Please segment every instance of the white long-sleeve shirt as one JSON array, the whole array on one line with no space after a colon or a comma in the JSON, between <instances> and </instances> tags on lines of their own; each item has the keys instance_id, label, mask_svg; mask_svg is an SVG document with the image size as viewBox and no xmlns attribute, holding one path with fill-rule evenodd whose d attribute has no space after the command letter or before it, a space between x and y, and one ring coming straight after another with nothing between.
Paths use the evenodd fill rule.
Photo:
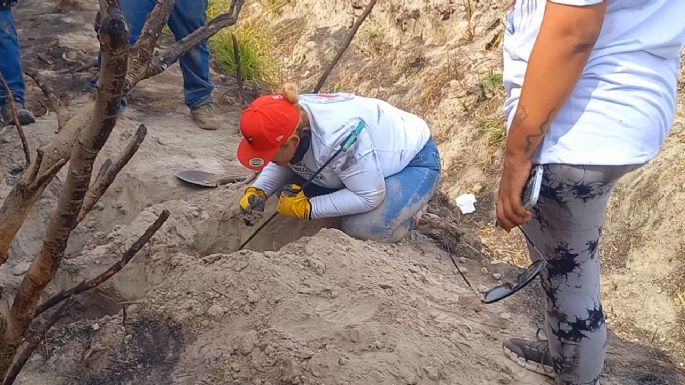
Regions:
<instances>
[{"instance_id":1,"label":"white long-sleeve shirt","mask_svg":"<svg viewBox=\"0 0 685 385\"><path fill-rule=\"evenodd\" d=\"M300 96L300 103L309 116L311 143L301 161L282 167L270 162L252 185L271 195L280 190L296 174L308 180L337 151L361 121L366 125L349 151L340 153L312 182L319 186L338 190L332 193L311 198L312 218L335 217L367 212L379 206L385 197L385 179L403 170L430 139L430 131L425 121L417 116L399 109L381 100L356 96L349 94L340 93L336 94L309 94Z\"/></svg>"}]
</instances>

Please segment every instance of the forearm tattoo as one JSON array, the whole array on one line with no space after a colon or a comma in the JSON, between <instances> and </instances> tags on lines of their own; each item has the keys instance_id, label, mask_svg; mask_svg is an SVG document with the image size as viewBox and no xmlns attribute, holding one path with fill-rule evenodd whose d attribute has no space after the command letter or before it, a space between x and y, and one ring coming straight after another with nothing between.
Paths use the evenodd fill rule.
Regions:
<instances>
[{"instance_id":1,"label":"forearm tattoo","mask_svg":"<svg viewBox=\"0 0 685 385\"><path fill-rule=\"evenodd\" d=\"M538 133L529 134L525 136L526 144L524 151L526 155L530 155L540 142L537 140L541 138L545 135L551 124L555 110L553 109L548 114L545 120L537 128ZM528 117L526 109L523 105L519 105L515 114L513 121L513 127L521 126Z\"/></svg>"}]
</instances>

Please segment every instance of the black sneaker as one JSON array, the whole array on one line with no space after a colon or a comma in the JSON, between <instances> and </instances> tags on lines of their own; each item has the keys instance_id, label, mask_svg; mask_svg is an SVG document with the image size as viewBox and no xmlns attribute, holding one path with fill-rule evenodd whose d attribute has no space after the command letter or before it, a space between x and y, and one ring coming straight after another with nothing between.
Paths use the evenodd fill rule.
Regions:
<instances>
[{"instance_id":1,"label":"black sneaker","mask_svg":"<svg viewBox=\"0 0 685 385\"><path fill-rule=\"evenodd\" d=\"M549 348L548 340L539 338L540 330L538 330L538 339L533 341L517 338L506 338L503 344L503 348L505 355L522 367L542 375L554 378L554 372L553 363Z\"/></svg>"}]
</instances>

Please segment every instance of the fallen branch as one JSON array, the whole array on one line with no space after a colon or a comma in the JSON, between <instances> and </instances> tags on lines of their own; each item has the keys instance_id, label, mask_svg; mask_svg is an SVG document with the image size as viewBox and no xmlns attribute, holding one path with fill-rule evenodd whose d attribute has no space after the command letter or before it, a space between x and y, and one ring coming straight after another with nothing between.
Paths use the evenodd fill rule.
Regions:
<instances>
[{"instance_id":1,"label":"fallen branch","mask_svg":"<svg viewBox=\"0 0 685 385\"><path fill-rule=\"evenodd\" d=\"M137 151L147 134L147 129L145 125L141 124L126 148L120 155L116 162L107 159L103 165L97 177L88 190L77 218L77 222L81 222L92 208L99 200L109 187L114 181L118 174L129 161Z\"/></svg>"},{"instance_id":2,"label":"fallen branch","mask_svg":"<svg viewBox=\"0 0 685 385\"><path fill-rule=\"evenodd\" d=\"M49 107L53 109L56 113L58 125L58 131L64 127L69 118L69 114L62 100L56 94L49 84L47 84L40 74L35 69L26 69L25 74L31 78L41 90L47 99Z\"/></svg>"},{"instance_id":3,"label":"fallen branch","mask_svg":"<svg viewBox=\"0 0 685 385\"><path fill-rule=\"evenodd\" d=\"M122 256L121 259L108 269L93 279L88 281L84 281L73 287L57 294L38 306L36 312L36 316L53 307L69 297L77 295L84 292L95 288L106 281L122 269L140 250L159 229L169 217L171 213L167 210L163 210L155 222L149 226L147 230L130 247Z\"/></svg>"},{"instance_id":4,"label":"fallen branch","mask_svg":"<svg viewBox=\"0 0 685 385\"><path fill-rule=\"evenodd\" d=\"M22 128L21 123L18 116L17 106L13 95L11 90L8 85L3 75L0 72L0 81L7 95L7 100L14 123L16 127L21 140L24 153L26 161L26 165L25 169L28 169L31 163L31 158L29 146L24 132Z\"/></svg>"},{"instance_id":5,"label":"fallen branch","mask_svg":"<svg viewBox=\"0 0 685 385\"><path fill-rule=\"evenodd\" d=\"M231 33L231 36L233 48L233 53L234 61L236 65L236 76L238 87L238 92L240 107L241 109L244 108L244 96L243 91L242 72L241 68L239 48L237 39L233 33Z\"/></svg>"},{"instance_id":6,"label":"fallen branch","mask_svg":"<svg viewBox=\"0 0 685 385\"><path fill-rule=\"evenodd\" d=\"M49 329L63 316L66 311L73 303L73 297L70 297L63 305L50 315L27 337L15 356L12 363L7 372L3 381L2 385L9 385L13 384L16 378L28 360L44 338Z\"/></svg>"},{"instance_id":7,"label":"fallen branch","mask_svg":"<svg viewBox=\"0 0 685 385\"><path fill-rule=\"evenodd\" d=\"M377 1L378 0L371 0L362 14L352 27L346 39L334 58L330 63L328 67L324 72L314 89L315 94L319 92L325 83L325 82L335 66L341 58L344 53L349 46L354 37L361 25L371 12Z\"/></svg>"},{"instance_id":8,"label":"fallen branch","mask_svg":"<svg viewBox=\"0 0 685 385\"><path fill-rule=\"evenodd\" d=\"M222 29L235 24L245 0L233 0L229 9L229 11L214 18L208 22L206 26L198 29L179 41L167 51L153 59L144 77L131 79L132 86L141 80L159 74L176 61L184 54L197 45L214 35Z\"/></svg>"}]
</instances>

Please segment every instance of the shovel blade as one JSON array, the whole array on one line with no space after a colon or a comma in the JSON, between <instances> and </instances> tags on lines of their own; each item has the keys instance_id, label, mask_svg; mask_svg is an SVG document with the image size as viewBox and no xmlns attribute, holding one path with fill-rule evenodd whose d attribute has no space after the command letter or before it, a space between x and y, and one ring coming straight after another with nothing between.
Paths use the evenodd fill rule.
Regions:
<instances>
[{"instance_id":1,"label":"shovel blade","mask_svg":"<svg viewBox=\"0 0 685 385\"><path fill-rule=\"evenodd\" d=\"M181 180L188 183L200 186L207 187L217 187L216 179L217 175L210 173L198 170L184 170L176 173L176 177Z\"/></svg>"},{"instance_id":2,"label":"shovel blade","mask_svg":"<svg viewBox=\"0 0 685 385\"><path fill-rule=\"evenodd\" d=\"M198 170L184 170L176 173L177 178L185 182L195 185L205 187L217 187L225 184L241 182L247 180L247 176L225 175L218 175Z\"/></svg>"}]
</instances>

